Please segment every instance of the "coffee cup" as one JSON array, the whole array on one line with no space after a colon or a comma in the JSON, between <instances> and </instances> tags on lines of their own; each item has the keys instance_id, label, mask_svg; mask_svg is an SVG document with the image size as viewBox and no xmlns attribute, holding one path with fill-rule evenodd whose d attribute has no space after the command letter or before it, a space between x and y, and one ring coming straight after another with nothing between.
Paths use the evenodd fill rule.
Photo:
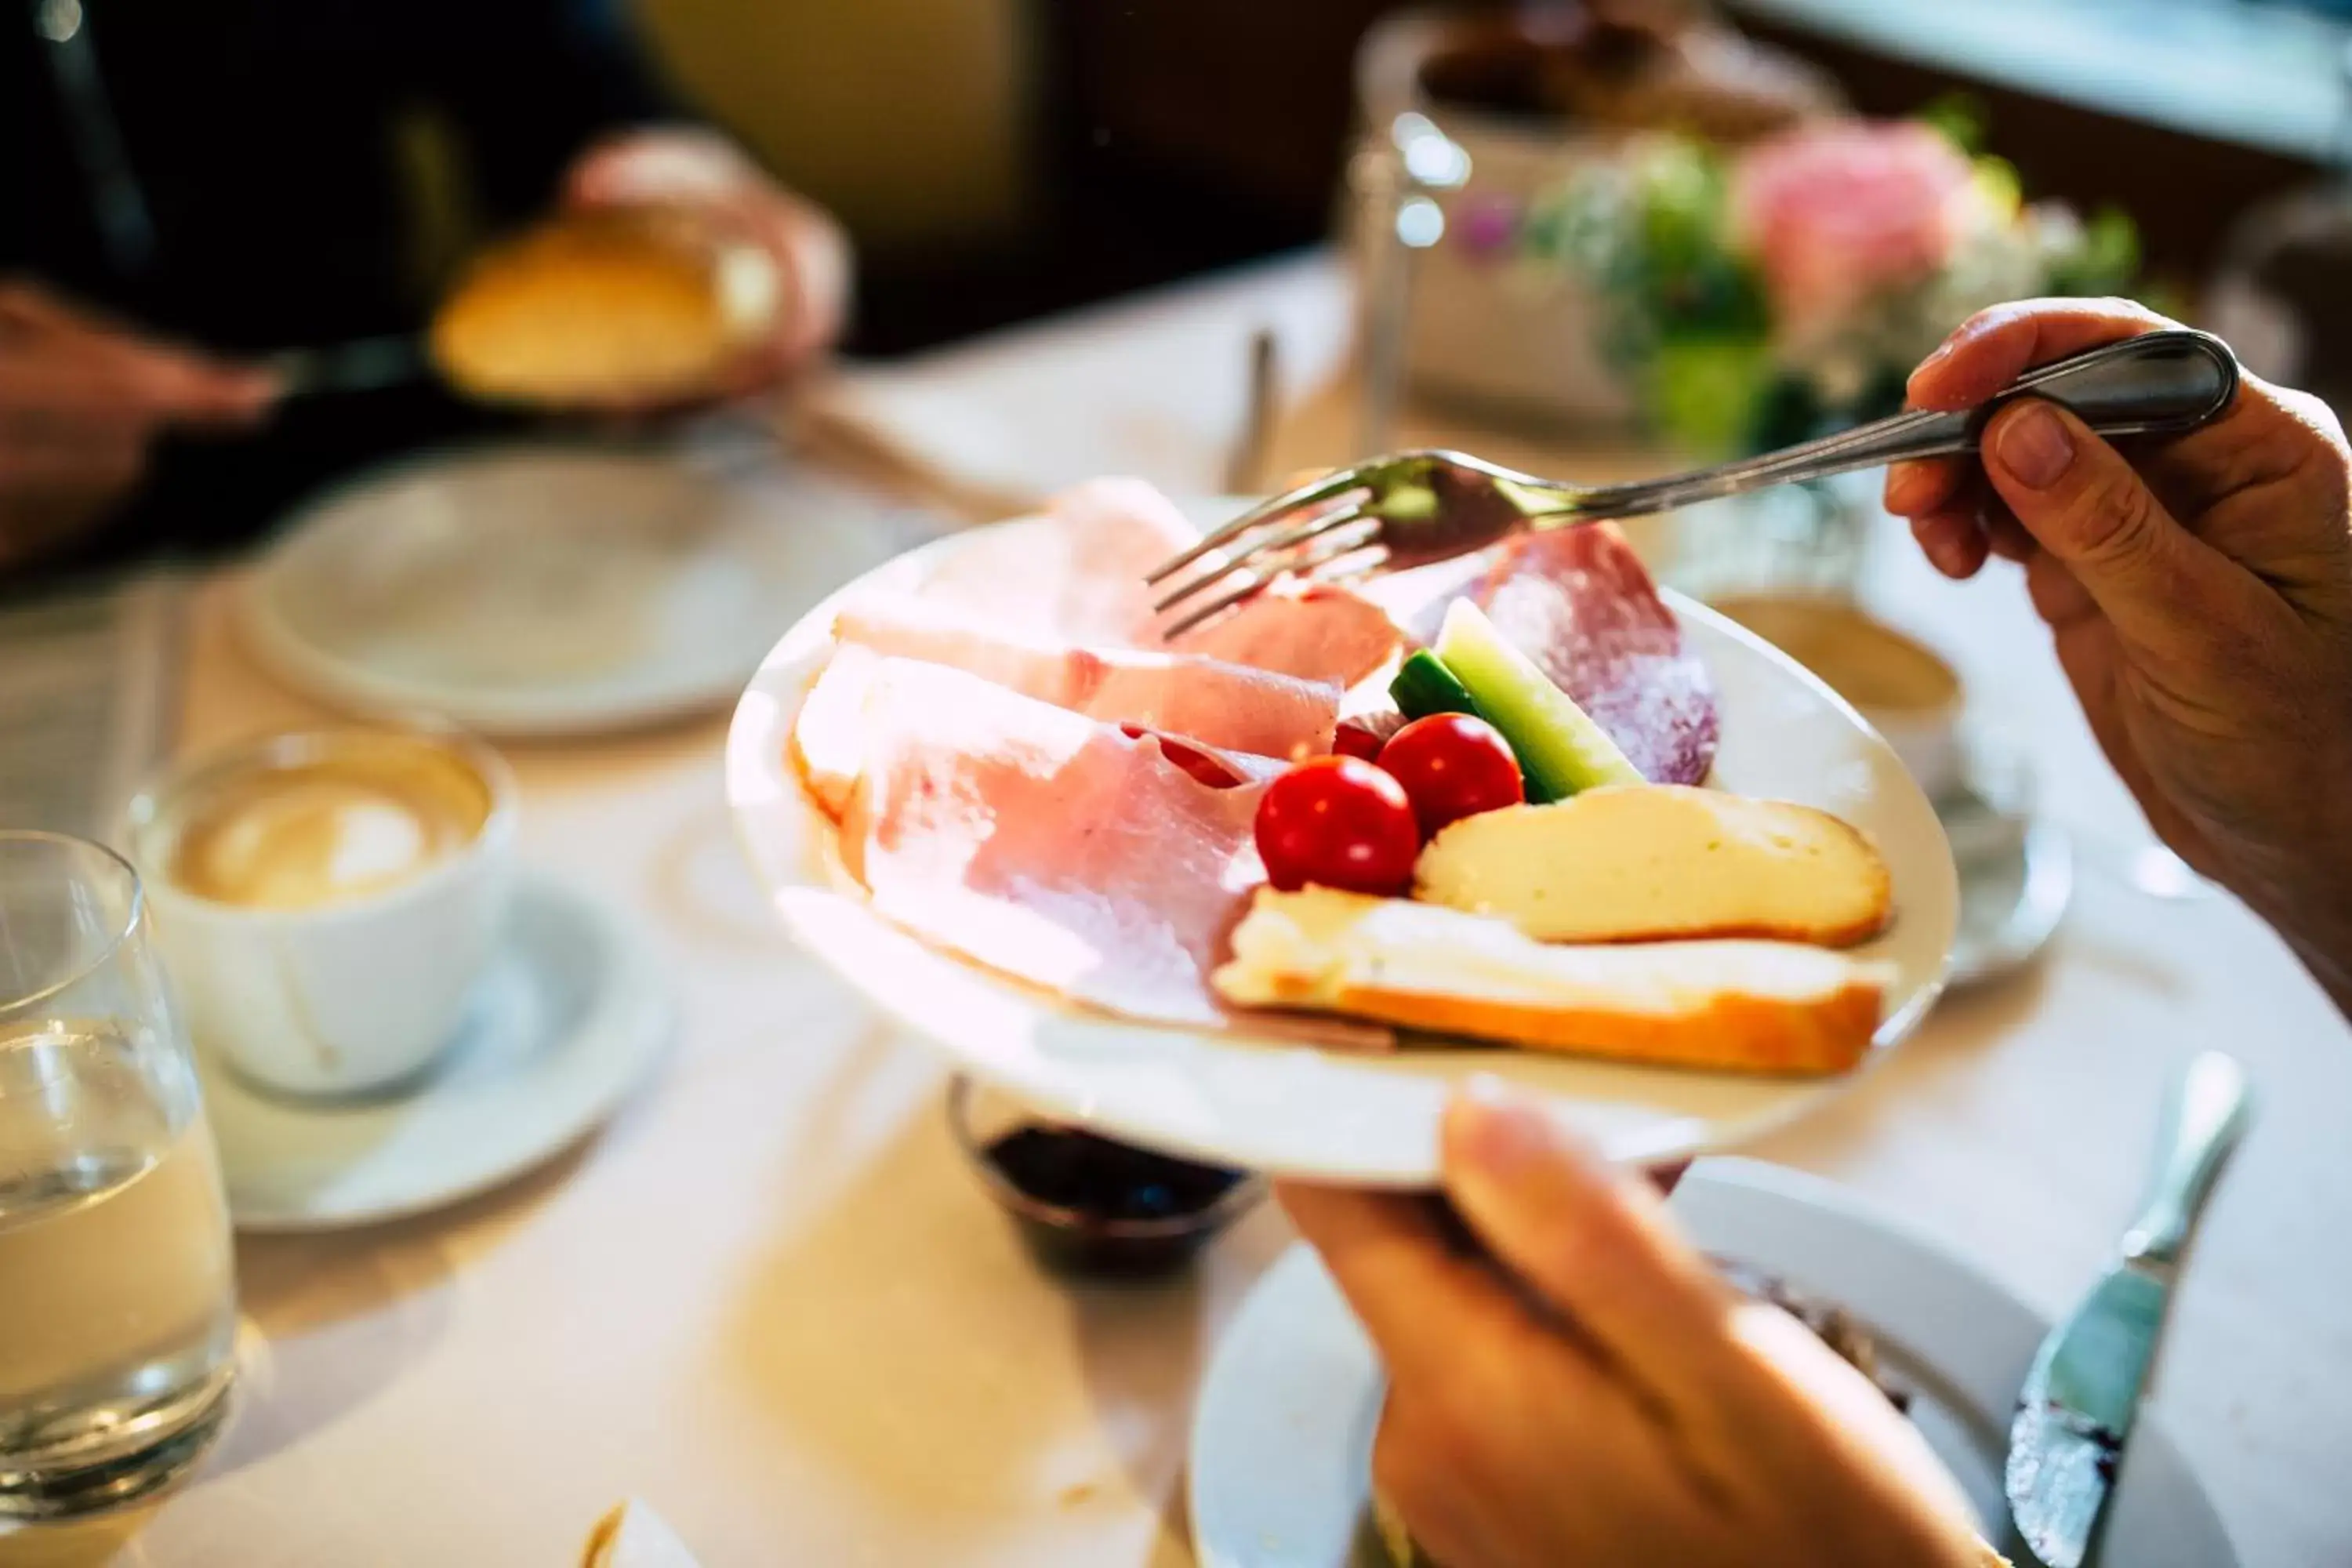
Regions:
<instances>
[{"instance_id":1,"label":"coffee cup","mask_svg":"<svg viewBox=\"0 0 2352 1568\"><path fill-rule=\"evenodd\" d=\"M516 807L511 775L495 752L469 740L411 732L352 730L281 734L194 760L142 793L131 805L130 848L146 883L167 968L184 1000L194 1038L250 1080L290 1095L335 1095L381 1089L415 1076L455 1041L472 993L504 934L513 878Z\"/></svg>"},{"instance_id":2,"label":"coffee cup","mask_svg":"<svg viewBox=\"0 0 2352 1568\"><path fill-rule=\"evenodd\" d=\"M1961 725L1965 695L1958 673L1932 649L1839 599L1809 595L1751 595L1709 601L1719 612L1780 647L1847 700L1879 732L1932 801L1946 798L1965 783L1967 768Z\"/></svg>"}]
</instances>

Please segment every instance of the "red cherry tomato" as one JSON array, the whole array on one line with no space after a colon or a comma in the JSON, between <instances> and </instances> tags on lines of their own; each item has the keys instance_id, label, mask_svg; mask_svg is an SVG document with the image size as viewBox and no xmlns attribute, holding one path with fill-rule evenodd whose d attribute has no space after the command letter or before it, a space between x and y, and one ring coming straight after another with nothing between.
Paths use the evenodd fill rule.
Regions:
<instances>
[{"instance_id":1,"label":"red cherry tomato","mask_svg":"<svg viewBox=\"0 0 2352 1568\"><path fill-rule=\"evenodd\" d=\"M1489 722L1469 714L1444 713L1427 716L1405 726L1385 743L1378 765L1399 782L1412 805L1423 835L1433 837L1450 822L1524 801L1523 775L1510 746Z\"/></svg>"},{"instance_id":2,"label":"red cherry tomato","mask_svg":"<svg viewBox=\"0 0 2352 1568\"><path fill-rule=\"evenodd\" d=\"M1332 750L1337 754L1355 757L1367 762L1374 762L1386 740L1385 733L1362 719L1349 718L1340 721L1337 728Z\"/></svg>"},{"instance_id":3,"label":"red cherry tomato","mask_svg":"<svg viewBox=\"0 0 2352 1568\"><path fill-rule=\"evenodd\" d=\"M1293 891L1309 883L1370 894L1395 894L1408 888L1420 847L1420 835L1410 800L1396 780L1374 765L1353 757L1329 756L1305 763L1276 778L1263 796L1255 819L1255 841L1274 887Z\"/></svg>"}]
</instances>

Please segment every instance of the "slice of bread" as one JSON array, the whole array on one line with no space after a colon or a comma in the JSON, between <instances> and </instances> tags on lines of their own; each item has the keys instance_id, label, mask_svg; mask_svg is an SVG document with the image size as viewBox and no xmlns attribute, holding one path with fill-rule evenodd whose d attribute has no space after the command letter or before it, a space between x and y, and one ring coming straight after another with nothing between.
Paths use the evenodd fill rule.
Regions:
<instances>
[{"instance_id":1,"label":"slice of bread","mask_svg":"<svg viewBox=\"0 0 2352 1568\"><path fill-rule=\"evenodd\" d=\"M1887 868L1867 838L1843 820L1812 808L1687 786L1643 785L1593 789L1556 804L1509 808L1466 817L1444 829L1423 851L1416 869L1416 896L1459 910L1506 918L1533 937L1554 942L1640 942L1666 939L1752 937L1847 947L1884 930L1892 913L1892 882Z\"/></svg>"},{"instance_id":2,"label":"slice of bread","mask_svg":"<svg viewBox=\"0 0 2352 1568\"><path fill-rule=\"evenodd\" d=\"M772 328L782 303L782 280L766 251L720 234L694 215L658 206L572 215L541 226L483 254L436 313L428 340L435 364L456 389L484 401L558 407L630 406L694 398L714 392L730 365Z\"/></svg>"},{"instance_id":3,"label":"slice of bread","mask_svg":"<svg viewBox=\"0 0 2352 1568\"><path fill-rule=\"evenodd\" d=\"M1761 941L1696 941L1621 945L1556 946L1529 938L1507 921L1405 900L1385 900L1311 888L1293 894L1263 888L1233 935L1234 958L1212 976L1217 993L1237 1005L1321 1010L1534 1048L1658 1064L1784 1075L1823 1074L1851 1069L1866 1054L1880 1019L1885 982L1883 968L1814 946Z\"/></svg>"}]
</instances>

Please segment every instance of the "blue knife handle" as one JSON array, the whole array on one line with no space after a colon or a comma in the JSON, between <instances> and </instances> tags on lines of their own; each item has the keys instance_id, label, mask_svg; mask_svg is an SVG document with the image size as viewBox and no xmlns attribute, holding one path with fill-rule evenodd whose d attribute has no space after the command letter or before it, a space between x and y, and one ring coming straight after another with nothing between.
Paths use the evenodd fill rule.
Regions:
<instances>
[{"instance_id":1,"label":"blue knife handle","mask_svg":"<svg viewBox=\"0 0 2352 1568\"><path fill-rule=\"evenodd\" d=\"M2252 1100L2243 1069L2231 1057L2215 1051L2200 1055L2184 1068L2168 1094L2159 1134L2157 1162L2138 1219L2123 1238L2123 1255L2129 1260L2161 1266L2177 1264L2221 1173L2252 1121Z\"/></svg>"}]
</instances>

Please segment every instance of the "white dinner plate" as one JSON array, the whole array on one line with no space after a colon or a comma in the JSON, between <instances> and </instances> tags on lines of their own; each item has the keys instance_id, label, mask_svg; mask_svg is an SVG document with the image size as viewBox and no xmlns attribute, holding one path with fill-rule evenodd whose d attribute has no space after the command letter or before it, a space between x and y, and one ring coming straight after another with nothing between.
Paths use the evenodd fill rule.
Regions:
<instances>
[{"instance_id":1,"label":"white dinner plate","mask_svg":"<svg viewBox=\"0 0 2352 1568\"><path fill-rule=\"evenodd\" d=\"M1844 1307L1875 1337L1893 1379L1914 1391L1913 1418L1967 1492L1988 1538L2021 1564L2031 1560L2007 1536L2000 1478L2009 1418L2028 1365L2050 1323L1997 1281L1934 1242L1874 1214L1843 1189L1822 1180L1748 1160L1704 1162L1685 1177L1672 1205L1685 1229L1703 1249L1778 1276L1808 1295ZM1302 1245L1278 1259L1226 1326L1196 1404L1188 1467L1192 1542L1202 1568L1377 1568L1385 1559L1368 1524L1370 1457L1383 1387L1374 1352L1318 1258ZM2139 1423L2119 1479L2103 1560L2134 1568L2233 1568L2239 1560L2203 1489L2158 1418Z\"/></svg>"},{"instance_id":2,"label":"white dinner plate","mask_svg":"<svg viewBox=\"0 0 2352 1568\"><path fill-rule=\"evenodd\" d=\"M772 640L776 625L801 613L843 579L887 559L911 542L909 513L743 448L683 447L656 452L519 444L433 453L365 475L303 509L266 556L243 596L244 625L256 652L283 679L325 701L373 717L427 715L490 735L545 736L611 731L720 709L734 698Z\"/></svg>"},{"instance_id":3,"label":"white dinner plate","mask_svg":"<svg viewBox=\"0 0 2352 1568\"><path fill-rule=\"evenodd\" d=\"M257 1089L197 1044L197 1061L234 1221L238 1229L259 1232L319 1230L376 1223L432 1209L477 1194L553 1157L605 1120L646 1075L669 1037L674 1007L669 988L635 922L601 900L528 870L519 879L509 942L484 976L457 1042L420 1079L381 1093L331 1100L302 1100Z\"/></svg>"},{"instance_id":4,"label":"white dinner plate","mask_svg":"<svg viewBox=\"0 0 2352 1568\"><path fill-rule=\"evenodd\" d=\"M1435 1179L1438 1120L1454 1082L1490 1071L1525 1087L1617 1159L1660 1162L1759 1134L1841 1088L1845 1079L1788 1079L1630 1066L1552 1055L1467 1047L1355 1056L1261 1037L1141 1025L1070 1008L1040 992L929 947L873 913L832 852L833 824L812 804L786 756L791 725L828 651L835 602L870 588L908 589L974 533L942 539L870 574L809 614L772 651L740 703L729 742L727 790L750 856L792 934L877 1006L1038 1109L1135 1142L1251 1169L1361 1185L1426 1185ZM1941 987L1958 917L1953 860L1932 807L1890 750L1839 697L1786 656L1692 600L1667 595L1720 689L1722 738L1714 781L1741 794L1801 802L1833 812L1874 837L1892 870L1897 914L1892 930L1856 952L1889 963L1895 976L1878 1040L1883 1052L1914 1028ZM1028 520L997 529L1039 529Z\"/></svg>"}]
</instances>

